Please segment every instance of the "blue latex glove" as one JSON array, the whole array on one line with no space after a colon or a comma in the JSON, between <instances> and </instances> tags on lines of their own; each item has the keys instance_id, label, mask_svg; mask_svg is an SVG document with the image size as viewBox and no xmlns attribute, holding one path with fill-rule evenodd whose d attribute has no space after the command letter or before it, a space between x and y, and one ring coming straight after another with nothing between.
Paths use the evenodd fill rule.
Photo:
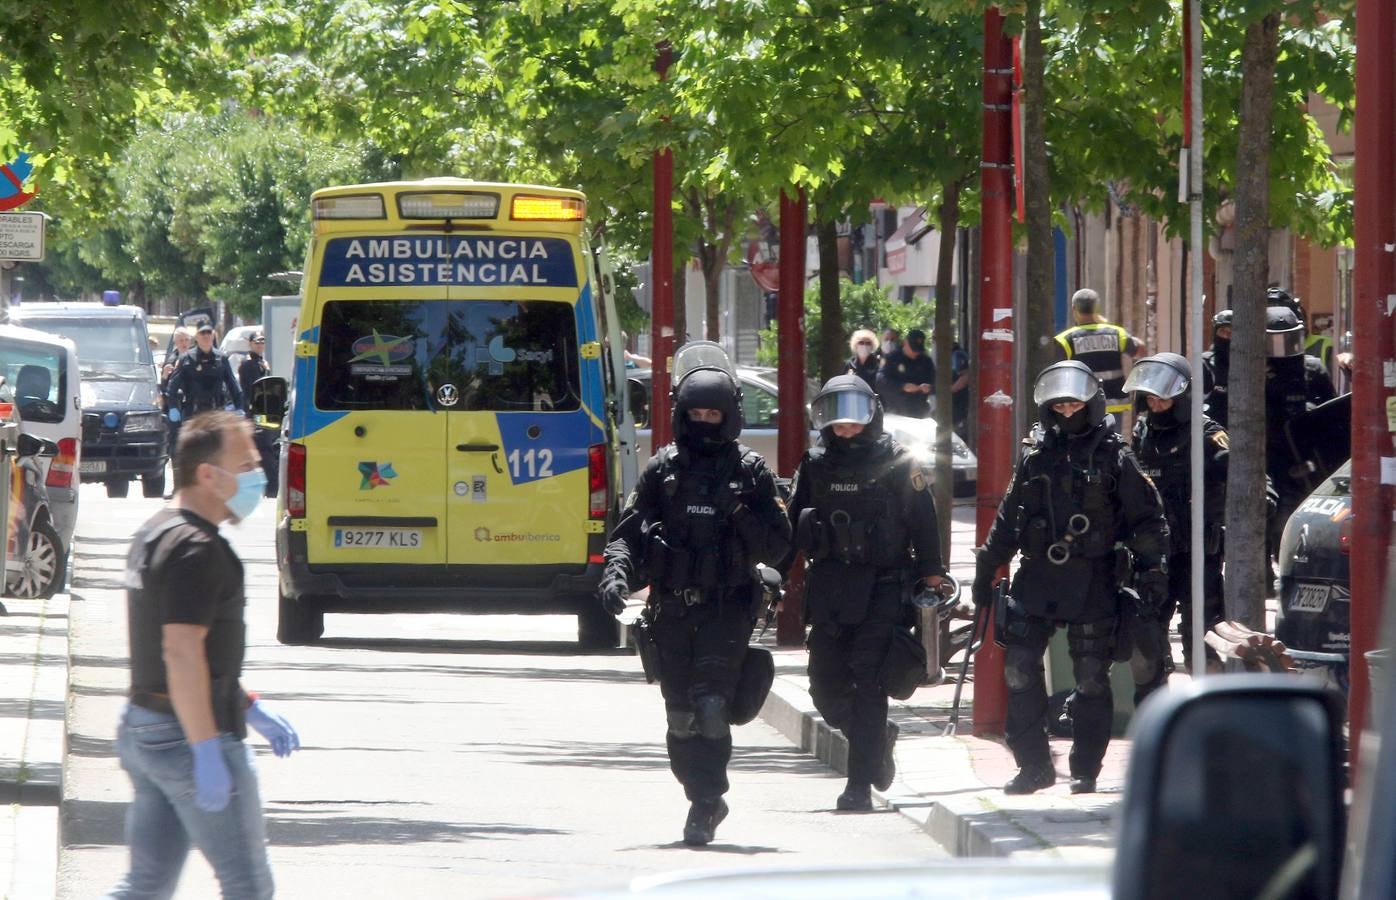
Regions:
<instances>
[{"instance_id":1,"label":"blue latex glove","mask_svg":"<svg viewBox=\"0 0 1396 900\"><path fill-rule=\"evenodd\" d=\"M222 751L220 736L191 744L194 764L194 777L196 790L195 803L200 809L209 812L217 812L226 808L230 801L232 790L232 778Z\"/></svg>"},{"instance_id":2,"label":"blue latex glove","mask_svg":"<svg viewBox=\"0 0 1396 900\"><path fill-rule=\"evenodd\" d=\"M286 757L301 747L297 732L284 717L261 706L259 701L254 701L246 711L246 722L263 736L271 746L276 756Z\"/></svg>"}]
</instances>

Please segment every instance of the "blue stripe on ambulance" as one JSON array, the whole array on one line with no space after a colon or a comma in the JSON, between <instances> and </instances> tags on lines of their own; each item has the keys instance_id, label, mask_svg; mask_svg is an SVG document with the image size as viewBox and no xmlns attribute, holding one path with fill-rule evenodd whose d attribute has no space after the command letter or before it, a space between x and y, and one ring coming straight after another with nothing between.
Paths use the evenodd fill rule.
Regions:
<instances>
[{"instance_id":1,"label":"blue stripe on ambulance","mask_svg":"<svg viewBox=\"0 0 1396 900\"><path fill-rule=\"evenodd\" d=\"M588 444L598 442L594 439L597 432L585 411L580 409L568 412L512 412L495 414L502 441L506 468L514 486L588 467ZM536 429L537 439L529 436L529 429ZM540 451L547 451L546 463Z\"/></svg>"},{"instance_id":2,"label":"blue stripe on ambulance","mask_svg":"<svg viewBox=\"0 0 1396 900\"><path fill-rule=\"evenodd\" d=\"M297 356L294 361L295 373L294 382L298 401L292 404L292 416L288 432L289 440L300 440L332 424L347 415L347 411L324 411L317 408L314 402L318 360L314 357ZM314 341L319 332L319 326L302 334L302 340Z\"/></svg>"}]
</instances>

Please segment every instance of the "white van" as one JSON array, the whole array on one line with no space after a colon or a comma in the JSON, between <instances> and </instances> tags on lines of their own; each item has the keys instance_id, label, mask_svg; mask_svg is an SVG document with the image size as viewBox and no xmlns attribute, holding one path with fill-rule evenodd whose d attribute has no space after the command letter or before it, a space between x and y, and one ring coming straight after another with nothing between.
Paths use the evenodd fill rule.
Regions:
<instances>
[{"instance_id":1,"label":"white van","mask_svg":"<svg viewBox=\"0 0 1396 900\"><path fill-rule=\"evenodd\" d=\"M79 363L74 341L50 333L13 325L0 324L0 414L11 404L17 412L24 432L52 442L58 446L58 455L40 460L45 468L45 484L54 527L65 549L71 547L78 509L78 476L81 448L81 412Z\"/></svg>"}]
</instances>

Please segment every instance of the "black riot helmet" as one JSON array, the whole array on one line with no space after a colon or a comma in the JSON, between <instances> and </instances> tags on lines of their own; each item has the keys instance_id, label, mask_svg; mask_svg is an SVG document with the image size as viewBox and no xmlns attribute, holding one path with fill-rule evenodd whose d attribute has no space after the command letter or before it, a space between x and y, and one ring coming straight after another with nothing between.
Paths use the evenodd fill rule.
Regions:
<instances>
[{"instance_id":1,"label":"black riot helmet","mask_svg":"<svg viewBox=\"0 0 1396 900\"><path fill-rule=\"evenodd\" d=\"M1168 417L1179 422L1186 422L1189 418L1191 402L1190 392L1192 373L1190 364L1186 358L1176 353L1164 352L1143 359L1134 364L1124 386L1125 392L1134 394L1134 408L1137 415L1147 411L1147 396L1151 395L1163 399L1171 399L1175 401Z\"/></svg>"},{"instance_id":2,"label":"black riot helmet","mask_svg":"<svg viewBox=\"0 0 1396 900\"><path fill-rule=\"evenodd\" d=\"M825 445L831 448L846 445L853 447L871 446L883 433L883 408L878 396L860 376L846 373L828 380L811 402L811 421L814 428L820 432ZM841 423L857 424L865 426L858 435L850 439L840 439L834 434L833 426Z\"/></svg>"},{"instance_id":3,"label":"black riot helmet","mask_svg":"<svg viewBox=\"0 0 1396 900\"><path fill-rule=\"evenodd\" d=\"M1219 311L1212 317L1212 326L1214 339L1218 330L1223 327L1231 327L1233 324L1234 314L1233 310L1228 308Z\"/></svg>"},{"instance_id":4,"label":"black riot helmet","mask_svg":"<svg viewBox=\"0 0 1396 900\"><path fill-rule=\"evenodd\" d=\"M704 435L708 443L720 445L736 441L744 424L741 404L742 393L730 360L718 345L704 341L687 344L676 352L674 359L674 384L671 390L672 428L675 441L681 445L689 443L696 434L691 432L688 411L692 409L716 409L722 412L723 419L712 435Z\"/></svg>"},{"instance_id":5,"label":"black riot helmet","mask_svg":"<svg viewBox=\"0 0 1396 900\"><path fill-rule=\"evenodd\" d=\"M1266 313L1267 356L1271 359L1279 359L1300 356L1304 353L1305 336L1305 328L1297 313L1287 306L1268 306Z\"/></svg>"},{"instance_id":6,"label":"black riot helmet","mask_svg":"<svg viewBox=\"0 0 1396 900\"><path fill-rule=\"evenodd\" d=\"M1052 410L1052 404L1069 401L1085 403L1083 413L1087 430L1103 423L1105 416L1105 399L1097 377L1088 366L1078 360L1068 360L1050 365L1041 371L1034 384L1033 400L1039 411L1039 420L1046 429L1067 424L1063 418Z\"/></svg>"},{"instance_id":7,"label":"black riot helmet","mask_svg":"<svg viewBox=\"0 0 1396 900\"><path fill-rule=\"evenodd\" d=\"M1306 317L1302 305L1301 299L1292 295L1284 289L1277 286L1272 286L1267 289L1267 298L1266 303L1267 307L1283 306L1291 310L1302 323L1306 323Z\"/></svg>"}]
</instances>

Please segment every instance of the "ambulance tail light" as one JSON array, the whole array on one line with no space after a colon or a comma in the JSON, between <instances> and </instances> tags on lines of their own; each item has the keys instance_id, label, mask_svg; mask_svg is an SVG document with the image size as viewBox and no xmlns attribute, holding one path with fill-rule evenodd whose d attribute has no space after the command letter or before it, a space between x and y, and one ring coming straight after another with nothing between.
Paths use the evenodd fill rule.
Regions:
<instances>
[{"instance_id":1,"label":"ambulance tail light","mask_svg":"<svg viewBox=\"0 0 1396 900\"><path fill-rule=\"evenodd\" d=\"M585 219L586 205L583 199L570 197L549 197L525 195L515 195L511 205L511 218L516 221L579 221Z\"/></svg>"},{"instance_id":2,"label":"ambulance tail light","mask_svg":"<svg viewBox=\"0 0 1396 900\"><path fill-rule=\"evenodd\" d=\"M57 441L58 452L52 461L46 479L46 486L52 488L69 488L73 486L74 477L78 467L79 444L76 438L64 438Z\"/></svg>"},{"instance_id":3,"label":"ambulance tail light","mask_svg":"<svg viewBox=\"0 0 1396 900\"><path fill-rule=\"evenodd\" d=\"M293 443L288 445L287 472L287 513L293 517L304 517L306 513L306 449L304 445Z\"/></svg>"},{"instance_id":4,"label":"ambulance tail light","mask_svg":"<svg viewBox=\"0 0 1396 900\"><path fill-rule=\"evenodd\" d=\"M589 447L588 454L589 488L590 492L589 509L589 519L605 519L607 510L608 478L607 453L607 444L596 444Z\"/></svg>"}]
</instances>

